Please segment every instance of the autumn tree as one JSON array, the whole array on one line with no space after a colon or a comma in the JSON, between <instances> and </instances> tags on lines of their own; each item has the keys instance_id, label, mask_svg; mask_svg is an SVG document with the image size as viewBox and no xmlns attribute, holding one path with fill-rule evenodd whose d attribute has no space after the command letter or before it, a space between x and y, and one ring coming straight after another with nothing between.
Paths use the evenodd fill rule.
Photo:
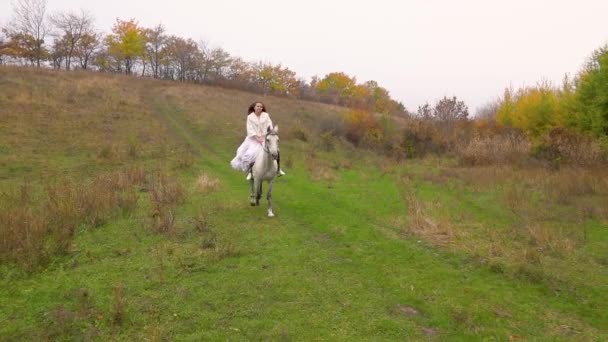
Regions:
<instances>
[{"instance_id":1,"label":"autumn tree","mask_svg":"<svg viewBox=\"0 0 608 342\"><path fill-rule=\"evenodd\" d=\"M77 47L84 35L94 33L93 22L93 17L88 13L82 10L80 13L68 12L62 12L52 15L50 20L56 30L54 34L56 39L61 40L61 44L64 48L65 58L65 69L70 71L72 59Z\"/></svg>"},{"instance_id":2,"label":"autumn tree","mask_svg":"<svg viewBox=\"0 0 608 342\"><path fill-rule=\"evenodd\" d=\"M8 41L4 35L4 31L0 30L0 65L2 65L6 63L6 57L9 56L9 49L10 47Z\"/></svg>"},{"instance_id":3,"label":"autumn tree","mask_svg":"<svg viewBox=\"0 0 608 342\"><path fill-rule=\"evenodd\" d=\"M14 16L11 22L5 28L5 32L16 48L11 50L20 57L25 58L40 67L41 61L45 59L48 53L44 45L46 37L48 33L48 24L45 16L46 12L46 0L17 0L13 6Z\"/></svg>"},{"instance_id":4,"label":"autumn tree","mask_svg":"<svg viewBox=\"0 0 608 342\"><path fill-rule=\"evenodd\" d=\"M32 65L35 65L38 56L36 46L36 40L31 35L4 28L3 31L7 38L5 44L4 42L3 54L10 58L20 61L24 61L28 62ZM45 48L44 53L45 57L49 54Z\"/></svg>"},{"instance_id":5,"label":"autumn tree","mask_svg":"<svg viewBox=\"0 0 608 342\"><path fill-rule=\"evenodd\" d=\"M341 72L334 72L328 74L322 79L317 82L315 89L318 94L324 102L329 102L335 104L347 104L352 97L356 84L356 80Z\"/></svg>"},{"instance_id":6,"label":"autumn tree","mask_svg":"<svg viewBox=\"0 0 608 342\"><path fill-rule=\"evenodd\" d=\"M403 105L393 100L390 96L388 90L380 86L377 82L372 80L365 82L362 86L367 89L367 96L366 101L369 109L379 113L388 114L393 114L396 112L405 111Z\"/></svg>"},{"instance_id":7,"label":"autumn tree","mask_svg":"<svg viewBox=\"0 0 608 342\"><path fill-rule=\"evenodd\" d=\"M521 130L532 136L537 137L548 130L555 127L561 126L562 118L564 114L561 106L558 91L548 83L544 83L536 86L523 88L514 93L509 89L505 91L505 94L496 112L496 120L501 124L513 127Z\"/></svg>"},{"instance_id":8,"label":"autumn tree","mask_svg":"<svg viewBox=\"0 0 608 342\"><path fill-rule=\"evenodd\" d=\"M294 72L287 68L284 68L280 65L273 65L269 63L258 63L256 66L257 83L263 94L288 95L297 95L298 81Z\"/></svg>"},{"instance_id":9,"label":"autumn tree","mask_svg":"<svg viewBox=\"0 0 608 342\"><path fill-rule=\"evenodd\" d=\"M131 74L135 63L139 59L143 56L145 49L145 37L142 30L134 19L127 21L117 19L117 20L112 29L112 33L106 36L105 43L108 49L108 54L115 59L117 66L117 70L121 73L123 65L126 74Z\"/></svg>"},{"instance_id":10,"label":"autumn tree","mask_svg":"<svg viewBox=\"0 0 608 342\"><path fill-rule=\"evenodd\" d=\"M248 90L253 90L256 72L250 63L248 63L239 57L235 57L237 58L232 58L226 74L226 77L230 85L241 89Z\"/></svg>"},{"instance_id":11,"label":"autumn tree","mask_svg":"<svg viewBox=\"0 0 608 342\"><path fill-rule=\"evenodd\" d=\"M76 46L75 51L75 55L79 60L81 68L86 70L93 55L99 48L101 43L100 34L92 31L82 35L79 41Z\"/></svg>"}]
</instances>

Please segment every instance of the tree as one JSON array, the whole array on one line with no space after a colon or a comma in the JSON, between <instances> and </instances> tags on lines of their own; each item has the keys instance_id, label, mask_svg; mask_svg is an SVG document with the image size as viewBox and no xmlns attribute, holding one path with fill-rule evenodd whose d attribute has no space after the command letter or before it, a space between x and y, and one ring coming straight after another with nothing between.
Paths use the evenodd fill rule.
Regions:
<instances>
[{"instance_id":1,"label":"tree","mask_svg":"<svg viewBox=\"0 0 608 342\"><path fill-rule=\"evenodd\" d=\"M418 117L424 120L431 120L433 117L433 111L429 103L425 103L424 105L420 106L418 106L417 113Z\"/></svg>"},{"instance_id":2,"label":"tree","mask_svg":"<svg viewBox=\"0 0 608 342\"><path fill-rule=\"evenodd\" d=\"M321 100L335 104L345 105L351 100L356 84L356 80L341 72L334 72L328 74L316 84L316 92L321 96Z\"/></svg>"},{"instance_id":3,"label":"tree","mask_svg":"<svg viewBox=\"0 0 608 342\"><path fill-rule=\"evenodd\" d=\"M161 65L163 56L162 52L168 38L165 34L165 30L164 25L160 24L151 29L144 29L144 34L146 37L146 55L150 63L152 70L152 74L154 78L159 78L159 69Z\"/></svg>"},{"instance_id":4,"label":"tree","mask_svg":"<svg viewBox=\"0 0 608 342\"><path fill-rule=\"evenodd\" d=\"M112 33L106 36L105 42L108 48L108 53L113 57L114 57L118 67L118 71L122 71L122 66L124 65L126 75L127 74L131 74L134 65L137 59L143 56L145 49L145 39L142 30L134 19L128 21L124 21L117 19L112 29Z\"/></svg>"},{"instance_id":5,"label":"tree","mask_svg":"<svg viewBox=\"0 0 608 342\"><path fill-rule=\"evenodd\" d=\"M561 125L563 112L558 91L552 87L549 83L542 83L536 86L519 89L514 95L511 90L505 90L505 95L496 112L496 118L499 123L520 129L530 135L536 137L548 130Z\"/></svg>"},{"instance_id":6,"label":"tree","mask_svg":"<svg viewBox=\"0 0 608 342\"><path fill-rule=\"evenodd\" d=\"M0 65L6 64L5 63L5 57L9 55L9 44L7 39L5 38L3 30L0 30Z\"/></svg>"},{"instance_id":7,"label":"tree","mask_svg":"<svg viewBox=\"0 0 608 342\"><path fill-rule=\"evenodd\" d=\"M250 90L254 84L255 78L255 71L250 64L246 62L241 58L232 58L226 76L232 85L238 88Z\"/></svg>"},{"instance_id":8,"label":"tree","mask_svg":"<svg viewBox=\"0 0 608 342\"><path fill-rule=\"evenodd\" d=\"M13 20L7 28L10 37L17 38L21 42L20 46L24 49L23 54L40 68L40 61L47 57L48 52L44 47L44 42L45 38L48 33L48 25L45 17L46 9L46 0L18 0L13 6L14 16Z\"/></svg>"},{"instance_id":9,"label":"tree","mask_svg":"<svg viewBox=\"0 0 608 342\"><path fill-rule=\"evenodd\" d=\"M433 118L438 121L443 122L450 122L468 119L468 108L463 101L458 101L456 97L448 98L444 96L436 105L433 111Z\"/></svg>"},{"instance_id":10,"label":"tree","mask_svg":"<svg viewBox=\"0 0 608 342\"><path fill-rule=\"evenodd\" d=\"M590 132L597 136L608 135L608 44L593 52L584 69L580 74L576 84L575 98L576 104L575 119L573 123L575 127L584 132Z\"/></svg>"},{"instance_id":11,"label":"tree","mask_svg":"<svg viewBox=\"0 0 608 342\"><path fill-rule=\"evenodd\" d=\"M68 43L66 39L55 39L49 55L52 65L54 69L60 69L63 62L64 58L67 58L68 52Z\"/></svg>"},{"instance_id":12,"label":"tree","mask_svg":"<svg viewBox=\"0 0 608 342\"><path fill-rule=\"evenodd\" d=\"M176 36L171 36L167 41L164 51L164 53L171 62L171 63L175 68L177 74L176 76L177 80L181 81L194 80L194 71L197 59L199 58L200 51L199 51L196 43L191 39L187 40Z\"/></svg>"},{"instance_id":13,"label":"tree","mask_svg":"<svg viewBox=\"0 0 608 342\"><path fill-rule=\"evenodd\" d=\"M9 39L4 43L3 54L12 59L29 61L30 65L35 65L38 55L36 46L37 44L35 38L30 35L16 31L12 31L6 28L2 30ZM44 51L46 57L46 48Z\"/></svg>"},{"instance_id":14,"label":"tree","mask_svg":"<svg viewBox=\"0 0 608 342\"><path fill-rule=\"evenodd\" d=\"M225 78L225 74L231 62L231 57L229 53L221 48L218 47L211 50L209 57L211 64L211 71L215 80L218 81Z\"/></svg>"},{"instance_id":15,"label":"tree","mask_svg":"<svg viewBox=\"0 0 608 342\"><path fill-rule=\"evenodd\" d=\"M424 125L434 128L440 134L436 136L445 142L452 141L457 141L456 136L462 127L465 127L468 117L468 109L464 102L459 100L454 96L451 98L444 97L440 100L432 107L427 103L418 107L417 114L422 120Z\"/></svg>"},{"instance_id":16,"label":"tree","mask_svg":"<svg viewBox=\"0 0 608 342\"><path fill-rule=\"evenodd\" d=\"M61 40L65 50L65 69L70 71L72 58L80 41L85 34L90 34L94 31L93 26L93 17L85 11L81 11L80 13L66 12L57 13L51 16L51 22L56 28L57 32L55 32L56 38Z\"/></svg>"},{"instance_id":17,"label":"tree","mask_svg":"<svg viewBox=\"0 0 608 342\"><path fill-rule=\"evenodd\" d=\"M75 56L79 58L81 68L86 70L93 55L100 46L100 34L94 32L90 32L82 35L77 45L76 44Z\"/></svg>"},{"instance_id":18,"label":"tree","mask_svg":"<svg viewBox=\"0 0 608 342\"><path fill-rule=\"evenodd\" d=\"M484 119L495 120L498 109L499 109L500 103L499 101L491 101L482 105L481 107L477 108L475 116L476 119Z\"/></svg>"}]
</instances>

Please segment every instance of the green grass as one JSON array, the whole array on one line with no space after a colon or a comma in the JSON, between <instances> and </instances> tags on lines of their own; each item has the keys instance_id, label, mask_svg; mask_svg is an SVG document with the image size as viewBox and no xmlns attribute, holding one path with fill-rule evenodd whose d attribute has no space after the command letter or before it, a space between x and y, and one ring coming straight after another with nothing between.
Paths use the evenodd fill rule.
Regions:
<instances>
[{"instance_id":1,"label":"green grass","mask_svg":"<svg viewBox=\"0 0 608 342\"><path fill-rule=\"evenodd\" d=\"M518 219L503 202L501 189L476 190L453 178L438 183L433 177L454 166L448 160L435 159L397 163L339 144L335 152L320 152L312 144L281 137L281 154L292 161L287 176L276 181L273 202L277 218L267 219L264 200L259 208L248 206L248 185L242 174L229 169L229 162L241 138L242 108L227 101L249 103L250 94L199 87L149 82L139 93L149 122L140 121L139 125L166 127L165 136L172 146L188 145L196 157L192 166L173 170L187 191L186 202L177 208L177 232L168 235L156 234L149 230L150 214L147 193L140 193L139 208L100 227L79 229L69 255L54 257L48 266L29 274L12 265L0 266L0 340L76 340L80 339L113 340L171 339L180 340L504 340L516 337L527 340L605 340L608 336L606 309L606 264L588 262L586 258L606 258L606 221L585 220L588 243L576 250L583 258L545 259L528 272L542 271L537 278L518 269L523 265L506 250L502 257L490 258L481 252L487 241L483 240L489 228L508 233ZM427 217L452 223L453 228L468 232L471 243L446 248L432 244L434 240L405 233L409 212L404 193L412 194L425 205ZM170 168L180 159L170 154L154 154L155 147L134 162L124 157L112 163L89 158L90 175L127 163L160 164ZM285 129L289 124L289 113L331 114L334 108L279 99L269 99ZM14 172L1 169L5 184L19 184L19 175L37 175L41 170L34 165L35 153L30 155ZM54 157L48 172L80 170L84 165L78 160L88 152L79 150L74 157ZM220 180L219 190L206 193L195 191L195 180L203 172ZM577 261L572 267L558 268L547 263L552 260ZM327 168L334 177L314 178L315 168ZM197 230L196 218L202 212L208 222L206 229ZM499 234L501 244L510 246L509 238ZM577 270L580 280L569 276ZM585 269L585 262L598 268Z\"/></svg>"}]
</instances>

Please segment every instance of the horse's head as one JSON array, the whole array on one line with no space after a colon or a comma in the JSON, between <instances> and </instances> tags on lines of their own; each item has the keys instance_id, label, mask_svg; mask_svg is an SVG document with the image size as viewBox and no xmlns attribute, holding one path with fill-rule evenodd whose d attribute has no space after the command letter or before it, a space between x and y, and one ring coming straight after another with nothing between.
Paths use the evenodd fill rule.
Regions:
<instances>
[{"instance_id":1,"label":"horse's head","mask_svg":"<svg viewBox=\"0 0 608 342\"><path fill-rule=\"evenodd\" d=\"M277 160L278 156L279 137L278 132L278 126L275 126L272 130L269 126L265 137L265 147L271 156L273 160Z\"/></svg>"}]
</instances>

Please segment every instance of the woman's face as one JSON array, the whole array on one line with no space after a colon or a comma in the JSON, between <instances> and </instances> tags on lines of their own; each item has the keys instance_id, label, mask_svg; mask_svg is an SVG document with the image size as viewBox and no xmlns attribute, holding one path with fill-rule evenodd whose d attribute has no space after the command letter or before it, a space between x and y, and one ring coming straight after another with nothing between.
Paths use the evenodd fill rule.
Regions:
<instances>
[{"instance_id":1,"label":"woman's face","mask_svg":"<svg viewBox=\"0 0 608 342\"><path fill-rule=\"evenodd\" d=\"M256 103L254 107L254 110L256 114L261 114L263 110L263 104L259 103Z\"/></svg>"}]
</instances>

